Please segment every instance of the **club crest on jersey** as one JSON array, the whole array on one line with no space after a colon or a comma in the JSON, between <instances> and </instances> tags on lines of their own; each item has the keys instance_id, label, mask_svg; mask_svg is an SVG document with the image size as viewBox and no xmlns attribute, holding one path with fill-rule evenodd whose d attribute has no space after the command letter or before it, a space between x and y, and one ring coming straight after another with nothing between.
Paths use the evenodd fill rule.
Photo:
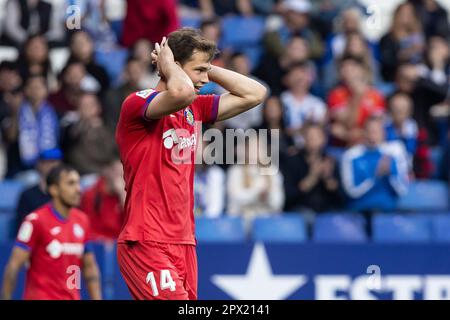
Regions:
<instances>
[{"instance_id":1,"label":"club crest on jersey","mask_svg":"<svg viewBox=\"0 0 450 320\"><path fill-rule=\"evenodd\" d=\"M192 126L194 126L195 121L194 116L194 115L191 109L187 108L186 110L185 108L184 115L185 117L187 122Z\"/></svg>"},{"instance_id":2,"label":"club crest on jersey","mask_svg":"<svg viewBox=\"0 0 450 320\"><path fill-rule=\"evenodd\" d=\"M83 238L84 234L84 231L82 227L78 224L74 224L73 227L73 231L74 235L78 238Z\"/></svg>"}]
</instances>

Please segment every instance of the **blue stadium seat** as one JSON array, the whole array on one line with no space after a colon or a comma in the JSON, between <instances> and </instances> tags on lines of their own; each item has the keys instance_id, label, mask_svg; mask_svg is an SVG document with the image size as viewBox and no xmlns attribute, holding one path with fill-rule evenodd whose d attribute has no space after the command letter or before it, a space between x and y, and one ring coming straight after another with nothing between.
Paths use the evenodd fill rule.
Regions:
<instances>
[{"instance_id":1,"label":"blue stadium seat","mask_svg":"<svg viewBox=\"0 0 450 320\"><path fill-rule=\"evenodd\" d=\"M0 182L0 210L7 212L15 212L18 200L19 197L25 185L21 182L12 180L5 180Z\"/></svg>"},{"instance_id":2,"label":"blue stadium seat","mask_svg":"<svg viewBox=\"0 0 450 320\"><path fill-rule=\"evenodd\" d=\"M398 208L399 210L414 211L447 211L449 203L449 190L447 184L441 181L417 181L411 183L408 190L408 193L399 199Z\"/></svg>"},{"instance_id":3,"label":"blue stadium seat","mask_svg":"<svg viewBox=\"0 0 450 320\"><path fill-rule=\"evenodd\" d=\"M265 242L283 242L298 243L307 241L307 236L305 222L303 217L297 214L298 215L287 215L271 217L256 217L253 223L252 236L253 240Z\"/></svg>"},{"instance_id":4,"label":"blue stadium seat","mask_svg":"<svg viewBox=\"0 0 450 320\"><path fill-rule=\"evenodd\" d=\"M240 217L224 217L216 218L196 217L196 237L199 242L242 242L246 240L246 233L244 227L244 223Z\"/></svg>"},{"instance_id":5,"label":"blue stadium seat","mask_svg":"<svg viewBox=\"0 0 450 320\"><path fill-rule=\"evenodd\" d=\"M188 27L195 28L199 28L201 24L201 18L193 17L189 17L183 16L185 17L180 17L180 23L182 27Z\"/></svg>"},{"instance_id":6,"label":"blue stadium seat","mask_svg":"<svg viewBox=\"0 0 450 320\"><path fill-rule=\"evenodd\" d=\"M222 18L222 28L224 45L230 46L238 48L240 46L246 46L259 44L264 34L265 22L264 18L256 16L252 17L244 17L233 15Z\"/></svg>"},{"instance_id":7,"label":"blue stadium seat","mask_svg":"<svg viewBox=\"0 0 450 320\"><path fill-rule=\"evenodd\" d=\"M261 43L264 32L265 24L265 18L257 16L251 17L243 17L231 15L222 19L222 35L223 45L225 48L230 47L237 51L244 52L249 58L252 70L257 65L261 54Z\"/></svg>"},{"instance_id":8,"label":"blue stadium seat","mask_svg":"<svg viewBox=\"0 0 450 320\"><path fill-rule=\"evenodd\" d=\"M430 219L422 215L379 214L372 217L372 230L374 242L385 243L403 243L414 242L418 243L423 242L427 242L431 240L431 230Z\"/></svg>"},{"instance_id":9,"label":"blue stadium seat","mask_svg":"<svg viewBox=\"0 0 450 320\"><path fill-rule=\"evenodd\" d=\"M450 242L450 212L446 214L442 214L434 216L433 217L431 221L432 227L431 225L432 231L432 238L434 242L446 242L446 243Z\"/></svg>"},{"instance_id":10,"label":"blue stadium seat","mask_svg":"<svg viewBox=\"0 0 450 320\"><path fill-rule=\"evenodd\" d=\"M325 213L323 214L318 214L315 219L313 233L313 238L314 242L328 243L333 242L344 242L359 243L366 242L368 239L365 229L365 225L366 223L364 217L358 214L350 213L343 213L339 214L335 213Z\"/></svg>"},{"instance_id":11,"label":"blue stadium seat","mask_svg":"<svg viewBox=\"0 0 450 320\"><path fill-rule=\"evenodd\" d=\"M11 240L12 236L12 231L15 214L12 212L0 212L0 243L4 243Z\"/></svg>"},{"instance_id":12,"label":"blue stadium seat","mask_svg":"<svg viewBox=\"0 0 450 320\"><path fill-rule=\"evenodd\" d=\"M125 49L117 49L113 50L95 50L95 58L98 64L99 64L105 68L113 85L118 84L113 82L119 79L125 66L128 55L128 51Z\"/></svg>"}]
</instances>

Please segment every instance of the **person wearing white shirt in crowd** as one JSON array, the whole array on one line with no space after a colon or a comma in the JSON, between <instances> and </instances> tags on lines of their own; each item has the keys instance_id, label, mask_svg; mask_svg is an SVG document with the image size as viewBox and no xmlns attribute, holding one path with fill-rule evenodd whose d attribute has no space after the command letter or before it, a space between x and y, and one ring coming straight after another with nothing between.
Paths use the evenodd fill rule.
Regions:
<instances>
[{"instance_id":1,"label":"person wearing white shirt in crowd","mask_svg":"<svg viewBox=\"0 0 450 320\"><path fill-rule=\"evenodd\" d=\"M202 145L197 147L197 159L194 177L194 214L197 216L203 216L213 218L221 216L224 212L225 200L225 184L226 178L225 173L222 168L214 164L208 164L210 159L208 154L205 151L207 143L203 141Z\"/></svg>"},{"instance_id":2,"label":"person wearing white shirt in crowd","mask_svg":"<svg viewBox=\"0 0 450 320\"><path fill-rule=\"evenodd\" d=\"M280 97L284 109L285 123L287 132L294 140L295 144L299 147L303 147L302 127L307 122L324 123L326 115L326 105L321 99L313 95L309 92L313 78L310 64L306 62L300 62L291 66L289 71L284 80L288 90L282 93Z\"/></svg>"},{"instance_id":3,"label":"person wearing white shirt in crowd","mask_svg":"<svg viewBox=\"0 0 450 320\"><path fill-rule=\"evenodd\" d=\"M250 137L245 144L245 149L243 143L238 146L238 160L242 157L239 152L245 151L245 164L235 164L228 169L227 191L228 199L228 214L234 216L241 215L249 224L255 216L280 213L284 204L283 178L280 172L276 170L263 170L270 169L269 165L265 166L261 163L261 154L268 154L264 151L257 151L265 145L263 140L256 137ZM263 174L268 172L272 174Z\"/></svg>"}]
</instances>

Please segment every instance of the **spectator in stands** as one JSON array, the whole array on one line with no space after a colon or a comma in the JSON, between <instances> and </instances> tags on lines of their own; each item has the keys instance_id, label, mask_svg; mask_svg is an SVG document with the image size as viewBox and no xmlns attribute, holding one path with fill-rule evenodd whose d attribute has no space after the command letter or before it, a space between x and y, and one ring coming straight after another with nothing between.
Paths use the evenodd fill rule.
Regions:
<instances>
[{"instance_id":1,"label":"spectator in stands","mask_svg":"<svg viewBox=\"0 0 450 320\"><path fill-rule=\"evenodd\" d=\"M12 143L17 147L17 120L18 108L21 103L21 94L19 100L13 98L16 94L22 82L22 80L18 72L16 64L10 61L2 61L0 64L0 180L12 171L7 167L10 165L14 166L21 161L19 161L18 148L14 148L16 152L9 154ZM14 104L12 100L17 101ZM12 127L12 130L8 129Z\"/></svg>"},{"instance_id":2,"label":"spectator in stands","mask_svg":"<svg viewBox=\"0 0 450 320\"><path fill-rule=\"evenodd\" d=\"M260 126L262 123L262 110L263 104L261 104L251 109L232 118L225 120L225 125L230 128L237 128L246 129ZM270 95L270 88L261 80L255 77L250 74L250 63L249 59L245 54L240 52L236 52L231 56L228 68L229 69L236 72L246 76L252 78L265 85ZM221 87L222 93L224 91Z\"/></svg>"},{"instance_id":3,"label":"spectator in stands","mask_svg":"<svg viewBox=\"0 0 450 320\"><path fill-rule=\"evenodd\" d=\"M284 187L286 196L285 211L301 211L305 209L312 210L316 212L338 209L342 202L339 187L338 172L335 160L327 154L325 150L326 144L326 132L320 124L310 122L304 125L304 130L305 144L303 149L298 153L287 158L285 163L281 168L284 178Z\"/></svg>"},{"instance_id":4,"label":"spectator in stands","mask_svg":"<svg viewBox=\"0 0 450 320\"><path fill-rule=\"evenodd\" d=\"M83 87L85 87L84 83L89 81L84 65L80 62L71 62L66 65L60 73L59 78L60 86L58 90L49 96L49 101L54 107L60 117L62 117L66 112L73 111L77 109L78 100Z\"/></svg>"},{"instance_id":5,"label":"spectator in stands","mask_svg":"<svg viewBox=\"0 0 450 320\"><path fill-rule=\"evenodd\" d=\"M50 88L54 88L56 85L56 80L53 74L49 57L48 44L44 36L40 35L32 35L25 41L23 48L20 52L17 62L22 79L27 79L31 75L41 75L45 77Z\"/></svg>"},{"instance_id":6,"label":"spectator in stands","mask_svg":"<svg viewBox=\"0 0 450 320\"><path fill-rule=\"evenodd\" d=\"M261 159L258 154L264 142L256 137L251 137L244 143L238 144L238 164L233 165L228 169L227 178L227 184L228 206L227 212L231 215L240 215L249 222L256 216L268 214L275 214L281 211L284 203L283 180L281 173L265 175L261 174L261 170L265 168L261 163ZM243 160L244 164L239 164L239 160Z\"/></svg>"},{"instance_id":7,"label":"spectator in stands","mask_svg":"<svg viewBox=\"0 0 450 320\"><path fill-rule=\"evenodd\" d=\"M212 18L210 19L206 19L202 20L200 25L199 28L201 32L204 37L211 41L213 41L218 44L218 48L220 48L220 44L222 33L220 22L221 21L217 18Z\"/></svg>"},{"instance_id":8,"label":"spectator in stands","mask_svg":"<svg viewBox=\"0 0 450 320\"><path fill-rule=\"evenodd\" d=\"M289 40L293 35L298 34L307 39L310 50L310 57L313 59L317 59L321 58L324 50L320 35L315 31L310 23L311 2L307 0L284 0L281 4L281 13L283 17L283 21L282 26L273 30L269 30L264 37L264 41L267 53L274 57L280 57L285 49Z\"/></svg>"},{"instance_id":9,"label":"spectator in stands","mask_svg":"<svg viewBox=\"0 0 450 320\"><path fill-rule=\"evenodd\" d=\"M18 139L19 135L19 111L23 101L23 89L21 85L18 85L17 87L2 94L5 108L5 114L0 123L1 129L2 142L5 148L7 165L5 177L8 178L13 178L18 173L26 169L26 167L22 164L20 156Z\"/></svg>"},{"instance_id":10,"label":"spectator in stands","mask_svg":"<svg viewBox=\"0 0 450 320\"><path fill-rule=\"evenodd\" d=\"M45 79L42 75L33 75L28 78L25 83L24 93L26 98L20 107L18 117L18 139L21 162L28 168L33 168L35 165L40 153L46 150L57 148L59 143L59 124L56 112L51 104L47 101L48 91Z\"/></svg>"},{"instance_id":11,"label":"spectator in stands","mask_svg":"<svg viewBox=\"0 0 450 320\"><path fill-rule=\"evenodd\" d=\"M380 40L381 68L382 75L385 81L393 81L396 73L397 66L402 63L420 63L423 57L423 53L425 46L425 38L420 20L412 4L406 2L399 5L395 11L390 29Z\"/></svg>"},{"instance_id":12,"label":"spectator in stands","mask_svg":"<svg viewBox=\"0 0 450 320\"><path fill-rule=\"evenodd\" d=\"M450 185L450 128L447 133L447 137L446 144L444 147L443 157L442 159L440 171L441 175L441 179L448 182Z\"/></svg>"},{"instance_id":13,"label":"spectator in stands","mask_svg":"<svg viewBox=\"0 0 450 320\"><path fill-rule=\"evenodd\" d=\"M16 88L22 84L22 79L18 71L18 67L16 63L9 61L2 61L0 64L0 123L8 114L8 107L5 101L5 95L9 93Z\"/></svg>"},{"instance_id":14,"label":"spectator in stands","mask_svg":"<svg viewBox=\"0 0 450 320\"><path fill-rule=\"evenodd\" d=\"M336 33L332 34L328 40L327 49L329 57L333 60L338 60L344 53L345 49L348 45L348 37L353 34L361 34L362 30L362 18L360 8L356 7L348 7L341 11L335 22L336 26Z\"/></svg>"},{"instance_id":15,"label":"spectator in stands","mask_svg":"<svg viewBox=\"0 0 450 320\"><path fill-rule=\"evenodd\" d=\"M176 0L170 0L162 1L158 0L128 0L126 14L123 27L122 44L126 47L130 47L139 39L147 39L153 43L160 42L163 36L167 36L170 32L174 31L179 27L179 23L176 10Z\"/></svg>"},{"instance_id":16,"label":"spectator in stands","mask_svg":"<svg viewBox=\"0 0 450 320\"><path fill-rule=\"evenodd\" d=\"M377 84L380 80L379 69L379 65L373 54L368 42L360 32L346 34L345 46L342 53L339 57L346 56L353 56L362 60L368 69L370 81L371 84ZM322 79L323 85L327 91L331 89L338 84L338 69L339 59L335 59L330 61L324 66Z\"/></svg>"},{"instance_id":17,"label":"spectator in stands","mask_svg":"<svg viewBox=\"0 0 450 320\"><path fill-rule=\"evenodd\" d=\"M156 66L152 64L151 56L150 54L153 50L153 44L149 41L145 39L139 39L133 46L130 50L130 58L138 60L141 64L142 74L138 84L142 88L154 88L157 84L159 80L158 72Z\"/></svg>"},{"instance_id":18,"label":"spectator in stands","mask_svg":"<svg viewBox=\"0 0 450 320\"><path fill-rule=\"evenodd\" d=\"M426 77L421 77L421 66L409 63L400 65L397 70L396 81L395 83L397 91L408 94L412 98L413 104L413 117L417 122L419 130L418 134L416 151L413 163L415 177L421 179L431 178L433 166L431 159L431 153L430 146L437 143L439 133L431 116L430 111L433 105L440 103L445 99L447 92L447 86L442 86L436 85L433 81Z\"/></svg>"},{"instance_id":19,"label":"spectator in stands","mask_svg":"<svg viewBox=\"0 0 450 320\"><path fill-rule=\"evenodd\" d=\"M82 27L91 35L96 47L101 50L109 50L113 49L117 46L118 40L112 29L107 13L107 1L103 0L76 0L76 3L72 0L66 0L65 13L69 6L76 4L78 9L77 13L80 17Z\"/></svg>"},{"instance_id":20,"label":"spectator in stands","mask_svg":"<svg viewBox=\"0 0 450 320\"><path fill-rule=\"evenodd\" d=\"M107 240L112 241L116 240L120 232L124 216L123 206L124 206L126 192L123 177L123 169L119 158L115 156L108 159L106 164L101 170L101 175L97 182L83 193L80 207L82 211L88 215L90 221L91 231L91 236L92 240L102 241Z\"/></svg>"},{"instance_id":21,"label":"spectator in stands","mask_svg":"<svg viewBox=\"0 0 450 320\"><path fill-rule=\"evenodd\" d=\"M362 135L362 129L367 118L375 114L379 114L383 113L385 106L384 98L380 92L370 85L370 75L368 67L361 58L350 56L345 56L340 59L339 69L341 84L330 92L328 99L329 112L331 121L330 133L332 139L331 143L335 146L340 146L353 145L361 141Z\"/></svg>"},{"instance_id":22,"label":"spectator in stands","mask_svg":"<svg viewBox=\"0 0 450 320\"><path fill-rule=\"evenodd\" d=\"M272 94L276 95L280 95L283 91L287 89L282 80L292 65L303 62L308 61L311 67L311 71L313 72L313 82L311 91L315 91L316 95L320 88L320 84L318 83L317 68L315 64L309 60L310 55L308 43L306 39L299 35L292 36L287 45L286 49L281 56L277 59L267 54L264 54L261 60L260 64L255 72L255 75L265 81L271 87Z\"/></svg>"},{"instance_id":23,"label":"spectator in stands","mask_svg":"<svg viewBox=\"0 0 450 320\"><path fill-rule=\"evenodd\" d=\"M67 123L64 127L62 144L66 162L70 164L78 170L82 175L91 174L99 174L104 164L114 153L116 147L113 135L105 126L101 116L101 112L102 108L96 95L84 92L79 98L78 105L77 119L73 121L71 118L67 119Z\"/></svg>"},{"instance_id":24,"label":"spectator in stands","mask_svg":"<svg viewBox=\"0 0 450 320\"><path fill-rule=\"evenodd\" d=\"M425 63L419 71L422 77L427 78L431 81L437 86L448 86L450 83L450 47L447 39L439 36L433 36L428 39L426 51L426 56Z\"/></svg>"},{"instance_id":25,"label":"spectator in stands","mask_svg":"<svg viewBox=\"0 0 450 320\"><path fill-rule=\"evenodd\" d=\"M450 26L448 18L448 14L446 10L435 0L408 0L415 8L419 18L422 24L427 38L437 35L449 39L450 37Z\"/></svg>"},{"instance_id":26,"label":"spectator in stands","mask_svg":"<svg viewBox=\"0 0 450 320\"><path fill-rule=\"evenodd\" d=\"M278 130L279 137L279 141L280 161L283 162L285 156L292 154L297 152L297 148L294 146L294 142L290 136L286 134L285 129L285 124L283 120L283 108L279 96L271 96L266 99L264 104L263 111L263 121L261 126L256 129ZM268 134L268 144L271 145L271 136L269 131Z\"/></svg>"},{"instance_id":27,"label":"spectator in stands","mask_svg":"<svg viewBox=\"0 0 450 320\"><path fill-rule=\"evenodd\" d=\"M116 88L112 88L106 93L105 100L105 108L102 113L105 121L105 124L112 133L114 133L119 119L122 103L129 94L144 89L140 84L145 71L141 62L134 58L129 58L125 67L123 80L125 81Z\"/></svg>"},{"instance_id":28,"label":"spectator in stands","mask_svg":"<svg viewBox=\"0 0 450 320\"><path fill-rule=\"evenodd\" d=\"M219 217L224 213L225 205L225 194L226 178L225 173L222 168L214 164L210 164L214 158L215 155L210 153L214 149L208 148L209 144L207 142L203 141L202 145L197 148L197 153L196 166L194 176L194 213L196 216L215 217Z\"/></svg>"},{"instance_id":29,"label":"spectator in stands","mask_svg":"<svg viewBox=\"0 0 450 320\"><path fill-rule=\"evenodd\" d=\"M290 67L289 71L285 77L284 81L288 89L281 94L280 98L284 109L284 115L287 135L291 136L297 146L302 147L304 140L302 136L302 129L305 122L310 121L324 123L327 109L325 103L319 98L309 93L311 86L313 76L311 67L308 62L300 62Z\"/></svg>"},{"instance_id":30,"label":"spectator in stands","mask_svg":"<svg viewBox=\"0 0 450 320\"><path fill-rule=\"evenodd\" d=\"M412 161L417 149L418 129L417 123L412 117L413 102L410 96L404 93L399 92L390 97L388 102L389 118L385 124L386 136L386 141L393 141L398 140L403 143L408 154L410 168L412 168Z\"/></svg>"},{"instance_id":31,"label":"spectator in stands","mask_svg":"<svg viewBox=\"0 0 450 320\"><path fill-rule=\"evenodd\" d=\"M92 39L88 33L80 30L72 34L70 42L70 47L71 55L69 58L69 62L81 62L84 66L86 70L87 74L93 77L92 81L91 87L89 91L98 93L103 94L109 87L109 78L107 73L104 67L96 63L94 53L94 47Z\"/></svg>"},{"instance_id":32,"label":"spectator in stands","mask_svg":"<svg viewBox=\"0 0 450 320\"><path fill-rule=\"evenodd\" d=\"M52 149L41 152L36 167L40 177L39 183L24 190L21 194L18 201L15 230L17 231L20 224L26 216L34 210L40 207L51 200L50 196L47 192L46 182L47 176L51 169L59 165L62 159L62 153L60 149Z\"/></svg>"},{"instance_id":33,"label":"spectator in stands","mask_svg":"<svg viewBox=\"0 0 450 320\"><path fill-rule=\"evenodd\" d=\"M408 185L408 167L406 151L402 143L397 141L389 142L385 142L385 138L383 124L383 120L379 117L371 117L366 121L364 133L365 135L365 143L353 147L345 152L342 159L341 172L342 181L344 189L349 198L348 207L353 210L372 210L391 211L395 209L398 197L406 192Z\"/></svg>"},{"instance_id":34,"label":"spectator in stands","mask_svg":"<svg viewBox=\"0 0 450 320\"><path fill-rule=\"evenodd\" d=\"M395 87L396 90L410 95L414 103L413 116L417 122L420 130L424 130L423 135L427 136L427 143L431 145L437 144L439 140L439 132L431 113L430 112L431 108L435 105L443 102L446 98L448 90L448 84L438 84L432 79L433 75L433 72L423 72L423 66L411 64L403 64L398 67L396 78Z\"/></svg>"},{"instance_id":35,"label":"spectator in stands","mask_svg":"<svg viewBox=\"0 0 450 320\"><path fill-rule=\"evenodd\" d=\"M199 28L203 36L207 39L216 43L219 51L217 55L216 55L211 63L218 66L223 67L226 65L226 62L232 53L230 48L224 48L221 42L222 31L221 27L220 20L216 18L212 18L210 19L206 19L202 21Z\"/></svg>"},{"instance_id":36,"label":"spectator in stands","mask_svg":"<svg viewBox=\"0 0 450 320\"><path fill-rule=\"evenodd\" d=\"M37 34L45 35L50 29L50 20L52 12L52 5L46 1L38 0L8 0L5 5L4 11L3 32L1 43L4 45L19 47L23 44L30 35Z\"/></svg>"},{"instance_id":37,"label":"spectator in stands","mask_svg":"<svg viewBox=\"0 0 450 320\"><path fill-rule=\"evenodd\" d=\"M199 16L205 19L209 19L218 16L223 16L229 14L239 14L245 16L254 15L255 5L256 9L270 8L271 4L266 4L266 2L272 3L274 0L267 0L254 2L250 0L222 1L206 0L180 0L181 8L181 12L183 16L192 17L197 17Z\"/></svg>"}]
</instances>

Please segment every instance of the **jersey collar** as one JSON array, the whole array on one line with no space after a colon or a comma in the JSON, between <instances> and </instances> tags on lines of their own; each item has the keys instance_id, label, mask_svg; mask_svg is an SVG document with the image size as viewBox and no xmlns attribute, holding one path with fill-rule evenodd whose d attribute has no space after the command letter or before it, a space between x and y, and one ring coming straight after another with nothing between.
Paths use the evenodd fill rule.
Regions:
<instances>
[{"instance_id":1,"label":"jersey collar","mask_svg":"<svg viewBox=\"0 0 450 320\"><path fill-rule=\"evenodd\" d=\"M68 218L66 218L59 212L55 209L52 203L50 205L50 210L56 219L63 223L67 222Z\"/></svg>"}]
</instances>

